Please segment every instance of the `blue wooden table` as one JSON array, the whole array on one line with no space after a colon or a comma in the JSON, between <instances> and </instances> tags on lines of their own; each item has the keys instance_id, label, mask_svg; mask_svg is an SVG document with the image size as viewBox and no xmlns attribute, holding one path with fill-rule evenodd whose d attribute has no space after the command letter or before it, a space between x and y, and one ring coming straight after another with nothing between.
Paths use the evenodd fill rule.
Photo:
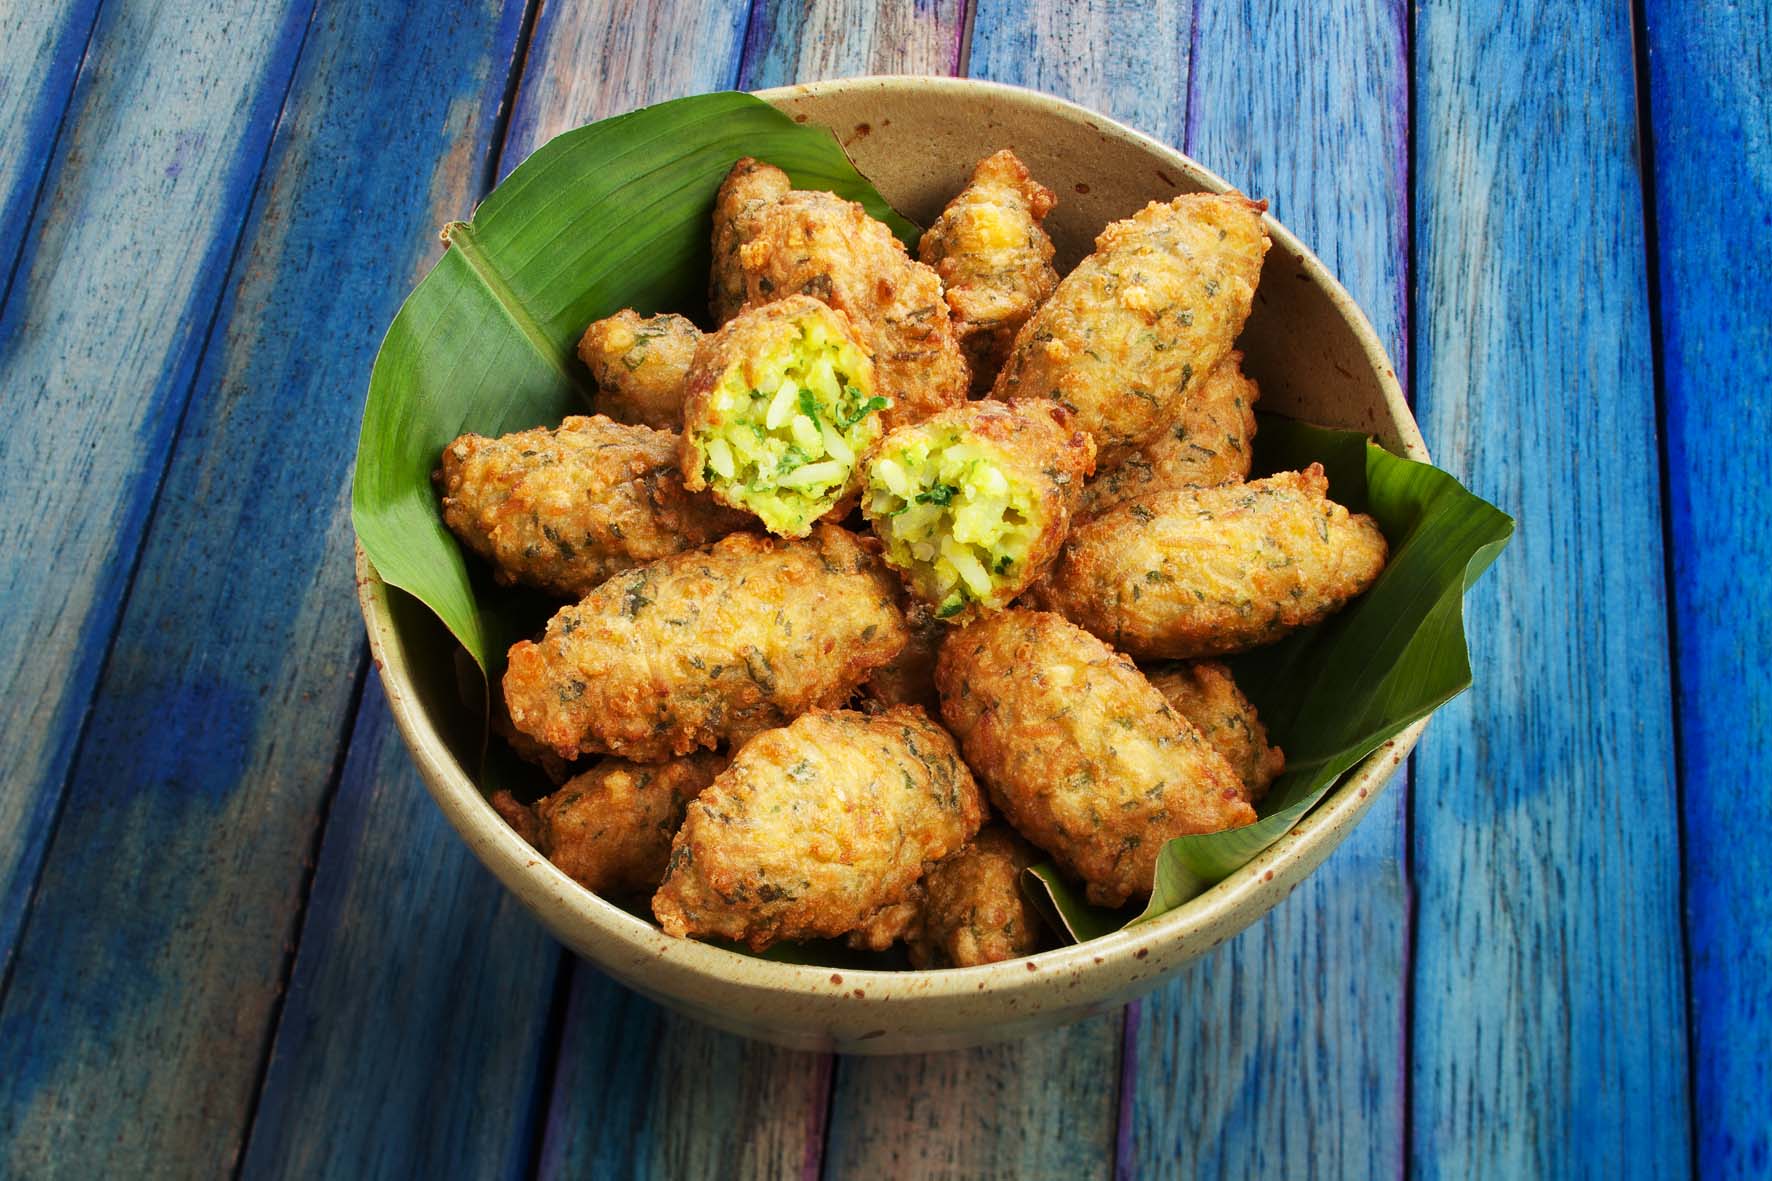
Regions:
<instances>
[{"instance_id":1,"label":"blue wooden table","mask_svg":"<svg viewBox=\"0 0 1772 1181\"><path fill-rule=\"evenodd\" d=\"M1765 472L1772 457L1772 18L1766 4L1648 0L1535 5L1386 0L665 1L387 0L13 0L0 15L0 1175L1180 1176L1762 1176L1772 1172L1772 604ZM369 665L351 585L348 475L371 357L400 300L440 250L435 232L556 131L679 94L873 72L959 73L1037 87L1104 110L1183 149L1257 196L1318 251L1365 307L1402 371L1436 460L1519 519L1518 538L1469 599L1476 688L1437 716L1403 784L1282 908L1142 1002L1059 1033L967 1053L875 1060L788 1053L712 1032L642 1001L562 952L469 856L423 792Z\"/></svg>"}]
</instances>

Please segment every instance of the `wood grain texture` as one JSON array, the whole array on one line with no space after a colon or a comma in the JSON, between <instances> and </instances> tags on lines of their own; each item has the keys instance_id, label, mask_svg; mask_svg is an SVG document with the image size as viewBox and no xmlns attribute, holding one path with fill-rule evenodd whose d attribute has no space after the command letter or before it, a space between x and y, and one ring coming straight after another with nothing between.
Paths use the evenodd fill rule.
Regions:
<instances>
[{"instance_id":1,"label":"wood grain texture","mask_svg":"<svg viewBox=\"0 0 1772 1181\"><path fill-rule=\"evenodd\" d=\"M738 87L749 90L803 81L873 74L954 74L959 70L965 21L965 0L903 0L874 4L843 3L838 0L773 0L753 5Z\"/></svg>"},{"instance_id":2,"label":"wood grain texture","mask_svg":"<svg viewBox=\"0 0 1772 1181\"><path fill-rule=\"evenodd\" d=\"M1386 1176L1401 1172L1404 1129L1408 893L1403 864L1405 784L1397 782L1342 846L1273 913L1143 1002L1128 1038L1133 1099L1123 1176L1149 1171L1199 1177L1271 1176L1308 1171L1324 1176ZM1186 151L1257 198L1317 252L1368 313L1393 359L1405 343L1408 84L1406 16L1393 0L1306 6L1275 0L1196 0Z\"/></svg>"},{"instance_id":3,"label":"wood grain texture","mask_svg":"<svg viewBox=\"0 0 1772 1181\"><path fill-rule=\"evenodd\" d=\"M1086 104L1169 144L1183 144L1186 130L1193 0L1078 0L1074 3L1027 4L1019 0L976 0L967 72L975 77L1030 87Z\"/></svg>"},{"instance_id":4,"label":"wood grain texture","mask_svg":"<svg viewBox=\"0 0 1772 1181\"><path fill-rule=\"evenodd\" d=\"M117 4L103 11L20 257L0 318L0 381L10 418L0 437L0 602L0 761L10 784L0 795L0 980L4 980L109 640L291 71L308 12L307 0L264 0L214 13L176 5L156 9Z\"/></svg>"},{"instance_id":5,"label":"wood grain texture","mask_svg":"<svg viewBox=\"0 0 1772 1181\"><path fill-rule=\"evenodd\" d=\"M825 1163L826 1178L920 1177L1084 1179L1113 1175L1122 1018L1118 1011L1050 1033L968 1051L883 1058L839 1058Z\"/></svg>"},{"instance_id":6,"label":"wood grain texture","mask_svg":"<svg viewBox=\"0 0 1772 1181\"><path fill-rule=\"evenodd\" d=\"M560 950L522 906L481 867L431 802L372 677L329 819L292 978L241 1173L245 1177L525 1176L534 1139L551 1002Z\"/></svg>"},{"instance_id":7,"label":"wood grain texture","mask_svg":"<svg viewBox=\"0 0 1772 1181\"><path fill-rule=\"evenodd\" d=\"M548 1177L624 1175L640 1177L729 1176L772 1178L817 1171L829 1088L830 1056L791 1053L724 1034L673 1014L608 980L586 963L574 961L567 1011L548 1097L539 1172ZM610 2L575 6L544 6L538 18L501 167L507 170L558 131L665 99L731 87L738 72L747 6L674 3L641 6ZM695 29L691 42L680 31Z\"/></svg>"},{"instance_id":8,"label":"wood grain texture","mask_svg":"<svg viewBox=\"0 0 1772 1181\"><path fill-rule=\"evenodd\" d=\"M542 1178L625 1176L751 1178L816 1177L824 1131L831 1056L786 1051L716 1031L666 1011L579 962L574 973L538 1174Z\"/></svg>"},{"instance_id":9,"label":"wood grain texture","mask_svg":"<svg viewBox=\"0 0 1772 1181\"><path fill-rule=\"evenodd\" d=\"M42 186L97 15L99 0L83 0L67 5L12 5L0 11L0 228L0 299L3 303L24 238L23 232L6 232L26 227Z\"/></svg>"},{"instance_id":10,"label":"wood grain texture","mask_svg":"<svg viewBox=\"0 0 1772 1181\"><path fill-rule=\"evenodd\" d=\"M1438 462L1519 520L1514 544L1466 601L1476 687L1438 716L1417 752L1414 812L1416 905L1411 1164L1422 1175L1669 1177L1689 1169L1689 1107L1679 907L1679 858L1650 337L1628 6L1547 6L1525 12L1432 2L1416 18L1416 394Z\"/></svg>"},{"instance_id":11,"label":"wood grain texture","mask_svg":"<svg viewBox=\"0 0 1772 1181\"><path fill-rule=\"evenodd\" d=\"M672 98L732 87L738 76L750 3L740 0L693 3L682 0L641 4L618 0L577 0L543 6L535 25L499 167L501 177L554 135L586 123Z\"/></svg>"},{"instance_id":12,"label":"wood grain texture","mask_svg":"<svg viewBox=\"0 0 1772 1181\"><path fill-rule=\"evenodd\" d=\"M306 28L300 64L244 237L219 310L197 303L197 273L171 291L182 233L162 192L203 158L201 142L124 121L120 140L81 147L84 123L119 100L176 128L239 115L258 101L214 92L233 69L263 85L291 13L260 14L267 28L219 38L213 28L157 29L146 73L183 63L190 91L89 99L74 130L75 147L127 171L138 155L151 177L102 209L89 203L113 178L61 180L71 238L52 267L47 243L34 266L51 292L91 274L139 288L128 302L74 285L60 314L91 333L60 338L96 358L58 380L81 382L94 430L136 430L135 448L169 436L207 324L215 322L67 791L66 803L0 1014L0 1173L94 1175L226 1173L241 1145L301 904L309 857L364 658L352 599L347 477L361 394L382 328L436 246L434 226L465 211L486 156L522 12L520 4L414 12L407 4L330 9ZM122 364L173 391L154 400L123 381L112 406L98 377ZM128 446L93 458L81 506L104 505L93 487L130 466ZM234 191L219 164L206 164L208 191L191 199L211 219ZM94 522L96 552L130 539L117 512ZM98 73L133 62L138 43L124 37L96 58ZM253 144L245 125L213 126L217 155ZM413 19L451 24L448 39L404 36ZM241 214L264 148L240 190Z\"/></svg>"},{"instance_id":13,"label":"wood grain texture","mask_svg":"<svg viewBox=\"0 0 1772 1181\"><path fill-rule=\"evenodd\" d=\"M1772 907L1772 853L1762 836L1772 828L1766 769L1772 761L1772 600L1745 581L1772 559L1772 529L1759 494L1772 453L1772 415L1763 392L1772 385L1772 302L1761 274L1772 243L1772 14L1763 5L1651 3L1646 13L1666 451L1683 799L1696 1157L1701 1176L1755 1178L1772 1169Z\"/></svg>"}]
</instances>

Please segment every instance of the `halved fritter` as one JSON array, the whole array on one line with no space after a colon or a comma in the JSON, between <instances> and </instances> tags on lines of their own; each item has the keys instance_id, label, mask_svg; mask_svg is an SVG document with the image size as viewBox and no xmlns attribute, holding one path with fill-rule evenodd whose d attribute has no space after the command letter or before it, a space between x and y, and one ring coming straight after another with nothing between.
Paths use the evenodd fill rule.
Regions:
<instances>
[{"instance_id":1,"label":"halved fritter","mask_svg":"<svg viewBox=\"0 0 1772 1181\"><path fill-rule=\"evenodd\" d=\"M815 522L843 510L860 482L858 460L879 438L886 399L875 392L875 369L844 315L810 297L798 296L741 312L698 347L688 378L681 466L689 490L708 488L721 503L755 514L770 532L789 537L805 536Z\"/></svg>"},{"instance_id":2,"label":"halved fritter","mask_svg":"<svg viewBox=\"0 0 1772 1181\"><path fill-rule=\"evenodd\" d=\"M1001 609L1040 575L1056 556L1070 526L1071 514L1094 463L1095 446L1062 409L1048 403L979 401L890 433L867 462L861 509L886 545L886 560L904 574L911 590L934 608L937 618L954 619L976 609Z\"/></svg>"}]
</instances>

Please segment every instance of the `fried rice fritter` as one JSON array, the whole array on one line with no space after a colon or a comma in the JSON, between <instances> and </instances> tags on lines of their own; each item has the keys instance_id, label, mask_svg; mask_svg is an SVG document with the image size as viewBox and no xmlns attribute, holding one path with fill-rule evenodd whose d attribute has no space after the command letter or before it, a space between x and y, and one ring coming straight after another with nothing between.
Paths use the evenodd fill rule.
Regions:
<instances>
[{"instance_id":1,"label":"fried rice fritter","mask_svg":"<svg viewBox=\"0 0 1772 1181\"><path fill-rule=\"evenodd\" d=\"M564 597L579 597L614 574L657 559L696 548L744 527L749 518L687 491L678 470L679 436L674 432L618 423L602 415L566 418L558 429L537 428L492 439L468 433L445 447L438 476L444 521L463 543L490 562L500 583L518 582Z\"/></svg>"},{"instance_id":2,"label":"fried rice fritter","mask_svg":"<svg viewBox=\"0 0 1772 1181\"><path fill-rule=\"evenodd\" d=\"M1027 901L1020 888L1021 872L1042 860L1038 852L1007 825L991 821L967 845L930 870L923 881L924 899L917 922L909 927L905 936L913 965L919 969L975 966L1023 957L1039 950L1043 926L1039 912Z\"/></svg>"},{"instance_id":3,"label":"fried rice fritter","mask_svg":"<svg viewBox=\"0 0 1772 1181\"><path fill-rule=\"evenodd\" d=\"M1253 407L1259 396L1259 387L1241 372L1242 353L1233 350L1182 405L1175 419L1149 440L1134 448L1122 448L1113 466L1099 465L1096 476L1085 487L1078 517L1095 516L1119 504L1158 490L1191 486L1210 486L1247 479L1250 470L1256 423Z\"/></svg>"},{"instance_id":4,"label":"fried rice fritter","mask_svg":"<svg viewBox=\"0 0 1772 1181\"><path fill-rule=\"evenodd\" d=\"M1302 472L1278 474L1252 483L1160 491L1121 505L1074 528L1059 561L1029 595L1037 605L1060 613L1121 650L1141 659L1181 659L1238 652L1263 645L1333 614L1374 583L1387 559L1387 542L1372 517L1355 514L1327 499L1328 482L1319 463Z\"/></svg>"},{"instance_id":5,"label":"fried rice fritter","mask_svg":"<svg viewBox=\"0 0 1772 1181\"><path fill-rule=\"evenodd\" d=\"M667 430L681 430L685 378L702 334L690 320L674 313L642 317L630 308L591 324L581 338L577 352L590 369L597 386L596 404L598 411L617 421Z\"/></svg>"},{"instance_id":6,"label":"fried rice fritter","mask_svg":"<svg viewBox=\"0 0 1772 1181\"><path fill-rule=\"evenodd\" d=\"M934 716L939 715L939 698L935 690L934 671L939 648L950 627L936 618L927 604L907 592L901 599L909 640L897 656L874 671L862 689L867 700L881 706L908 704L922 706Z\"/></svg>"},{"instance_id":7,"label":"fried rice fritter","mask_svg":"<svg viewBox=\"0 0 1772 1181\"><path fill-rule=\"evenodd\" d=\"M571 878L602 897L620 898L651 894L664 877L673 835L681 825L687 806L728 763L724 755L700 752L665 763L646 766L615 758L601 760L528 808L504 791L494 796L494 805L531 844Z\"/></svg>"},{"instance_id":8,"label":"fried rice fritter","mask_svg":"<svg viewBox=\"0 0 1772 1181\"><path fill-rule=\"evenodd\" d=\"M1222 754L1237 773L1246 790L1244 798L1257 803L1286 765L1282 751L1268 743L1268 735L1252 704L1236 684L1229 669L1220 662L1203 660L1173 665L1147 674L1151 683L1183 717L1193 724L1211 746Z\"/></svg>"},{"instance_id":9,"label":"fried rice fritter","mask_svg":"<svg viewBox=\"0 0 1772 1181\"><path fill-rule=\"evenodd\" d=\"M917 255L939 275L956 330L970 366L974 393L987 391L1007 356L1017 330L1052 292L1059 279L1052 265L1054 246L1040 223L1056 204L1053 192L1032 179L1026 166L1006 148L978 162L966 187L946 207L921 238Z\"/></svg>"},{"instance_id":10,"label":"fried rice fritter","mask_svg":"<svg viewBox=\"0 0 1772 1181\"><path fill-rule=\"evenodd\" d=\"M784 727L756 735L737 752L727 770L689 806L686 820L673 841L667 876L652 900L659 926L674 936L715 936L741 942L758 951L780 941L840 936L861 926L883 909L905 900L928 867L957 849L978 830L984 816L980 790L949 736L917 707L898 707L874 717L852 711L813 710Z\"/></svg>"},{"instance_id":11,"label":"fried rice fritter","mask_svg":"<svg viewBox=\"0 0 1772 1181\"><path fill-rule=\"evenodd\" d=\"M1153 202L1132 218L1109 224L1096 239L1096 250L1073 270L1018 332L1010 355L990 392L993 399L1042 398L1055 400L1076 412L1079 425L1094 436L1105 463L1118 458L1117 449L1142 443L1172 421L1199 384L1225 358L1248 315L1269 241L1259 218L1266 205L1234 193L1183 195L1166 204Z\"/></svg>"},{"instance_id":12,"label":"fried rice fritter","mask_svg":"<svg viewBox=\"0 0 1772 1181\"><path fill-rule=\"evenodd\" d=\"M860 483L859 459L881 435L881 413L888 400L876 393L874 365L853 332L848 317L811 297L798 295L744 310L700 343L687 378L681 463L685 486L694 492L709 487L717 501L755 514L769 531L783 536L804 537L817 519L842 516Z\"/></svg>"},{"instance_id":13,"label":"fried rice fritter","mask_svg":"<svg viewBox=\"0 0 1772 1181\"><path fill-rule=\"evenodd\" d=\"M653 763L781 725L809 708L839 706L875 668L895 657L907 639L894 576L855 536L836 526L818 526L806 540L784 541L737 533L702 551L676 555L612 578L554 616L540 642L522 641L511 648L503 685L513 725L567 759L579 753L606 753Z\"/></svg>"},{"instance_id":14,"label":"fried rice fritter","mask_svg":"<svg viewBox=\"0 0 1772 1181\"><path fill-rule=\"evenodd\" d=\"M1220 831L1250 823L1256 818L1234 770L1124 656L1056 614L1013 608L979 618L948 639L937 662L943 716L999 811L1023 835L1083 882L1090 902L1112 907L1150 892L1161 845L1174 836Z\"/></svg>"},{"instance_id":15,"label":"fried rice fritter","mask_svg":"<svg viewBox=\"0 0 1772 1181\"><path fill-rule=\"evenodd\" d=\"M873 354L879 388L891 403L884 413L886 429L916 421L965 400L970 378L935 271L909 257L902 243L859 205L823 191L786 190L787 178L779 170L746 157L735 164L716 201L713 291L716 316L723 322L744 306L758 306L795 294L809 295L846 314ZM742 288L743 300L733 303L732 296Z\"/></svg>"},{"instance_id":16,"label":"fried rice fritter","mask_svg":"<svg viewBox=\"0 0 1772 1181\"><path fill-rule=\"evenodd\" d=\"M1096 455L1094 444L1063 408L1039 401L1007 402L973 401L887 435L866 462L861 509L886 546L885 559L904 574L912 592L934 607L938 619L953 619L1005 606L1042 574L1058 554Z\"/></svg>"}]
</instances>

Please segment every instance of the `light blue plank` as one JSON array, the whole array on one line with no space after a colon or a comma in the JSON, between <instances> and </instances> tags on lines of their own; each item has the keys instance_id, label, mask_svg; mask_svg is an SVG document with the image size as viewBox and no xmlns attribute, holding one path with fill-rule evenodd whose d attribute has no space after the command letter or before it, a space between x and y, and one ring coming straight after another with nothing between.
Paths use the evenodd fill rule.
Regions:
<instances>
[{"instance_id":1,"label":"light blue plank","mask_svg":"<svg viewBox=\"0 0 1772 1181\"><path fill-rule=\"evenodd\" d=\"M1476 687L1430 725L1416 761L1414 868L1418 895L1413 1028L1411 1165L1425 1176L1672 1177L1689 1169L1689 1107L1679 904L1679 842L1673 760L1660 501L1629 5L1555 5L1521 8L1428 3L1416 20L1416 380L1426 433L1441 463L1519 520L1515 543L1467 601Z\"/></svg>"},{"instance_id":2,"label":"light blue plank","mask_svg":"<svg viewBox=\"0 0 1772 1181\"><path fill-rule=\"evenodd\" d=\"M478 863L432 803L390 718L380 685L371 679L332 810L273 1052L244 1159L243 1177L514 1177L526 1175L534 1139L559 949L523 907Z\"/></svg>"},{"instance_id":3,"label":"light blue plank","mask_svg":"<svg viewBox=\"0 0 1772 1181\"><path fill-rule=\"evenodd\" d=\"M1772 533L1759 491L1772 458L1772 300L1762 274L1772 243L1772 13L1765 4L1675 3L1651 0L1646 12L1665 409L1683 794L1697 1170L1706 1177L1762 1177L1772 1173L1772 870L1765 833L1772 830L1772 797L1766 789L1772 754L1772 598L1754 588L1752 576L1772 562Z\"/></svg>"},{"instance_id":4,"label":"light blue plank","mask_svg":"<svg viewBox=\"0 0 1772 1181\"><path fill-rule=\"evenodd\" d=\"M0 1174L132 1175L147 1161L172 1174L211 1176L228 1170L242 1141L294 935L310 857L364 655L350 576L347 471L371 358L386 321L436 248L435 225L466 211L486 160L522 9L515 3L415 11L406 5L347 6L317 15L259 14L264 30L195 13L143 30L131 8L95 41L92 88L72 133L80 163L67 165L21 306L28 326L12 372L47 372L29 402L43 455L8 454L55 472L38 478L81 508L64 560L98 566L111 546L127 555L148 508L145 494L124 512L104 499L171 438L186 388L194 388L67 791L66 802L0 1013ZM222 166L252 128L222 82L305 30L300 66L238 254L225 283L198 268L216 211L252 190ZM56 589L67 581L43 560L18 574ZM100 136L117 102L130 111L115 143ZM57 667L33 645L27 675L50 676ZM162 92L139 81L171 73L187 89ZM48 429L74 415L93 420L63 439ZM178 311L225 288L220 310ZM191 373L212 315L215 329L193 385ZM286 88L279 80L262 129L268 132ZM104 632L79 650L95 666ZM411 29L446 26L449 37L413 37Z\"/></svg>"},{"instance_id":5,"label":"light blue plank","mask_svg":"<svg viewBox=\"0 0 1772 1181\"><path fill-rule=\"evenodd\" d=\"M40 192L99 9L99 0L82 0L67 5L19 4L0 10L0 302L4 301L32 211Z\"/></svg>"},{"instance_id":6,"label":"light blue plank","mask_svg":"<svg viewBox=\"0 0 1772 1181\"><path fill-rule=\"evenodd\" d=\"M263 0L218 10L114 4L103 10L0 318L0 380L10 417L0 443L0 602L0 765L8 769L9 789L0 795L0 979L4 978L104 655L284 94L309 11L309 0Z\"/></svg>"},{"instance_id":7,"label":"light blue plank","mask_svg":"<svg viewBox=\"0 0 1772 1181\"><path fill-rule=\"evenodd\" d=\"M1128 1030L1129 1123L1120 1170L1127 1177L1147 1171L1192 1176L1271 1176L1309 1167L1324 1176L1380 1176L1400 1171L1405 1107L1403 1077L1408 910L1401 818L1406 792L1397 783L1343 846L1272 915L1141 1003ZM1401 357L1405 338L1408 103L1406 16L1392 0L1309 6L1273 0L1197 0L1185 148L1192 156L1259 198L1319 254L1366 310L1394 359ZM1154 119L1168 108L1163 97L1152 97Z\"/></svg>"},{"instance_id":8,"label":"light blue plank","mask_svg":"<svg viewBox=\"0 0 1772 1181\"><path fill-rule=\"evenodd\" d=\"M738 86L747 90L811 80L874 74L924 74L953 75L960 67L966 4L961 0L929 0L861 5L834 0L808 0L797 3L760 3L753 5Z\"/></svg>"}]
</instances>

